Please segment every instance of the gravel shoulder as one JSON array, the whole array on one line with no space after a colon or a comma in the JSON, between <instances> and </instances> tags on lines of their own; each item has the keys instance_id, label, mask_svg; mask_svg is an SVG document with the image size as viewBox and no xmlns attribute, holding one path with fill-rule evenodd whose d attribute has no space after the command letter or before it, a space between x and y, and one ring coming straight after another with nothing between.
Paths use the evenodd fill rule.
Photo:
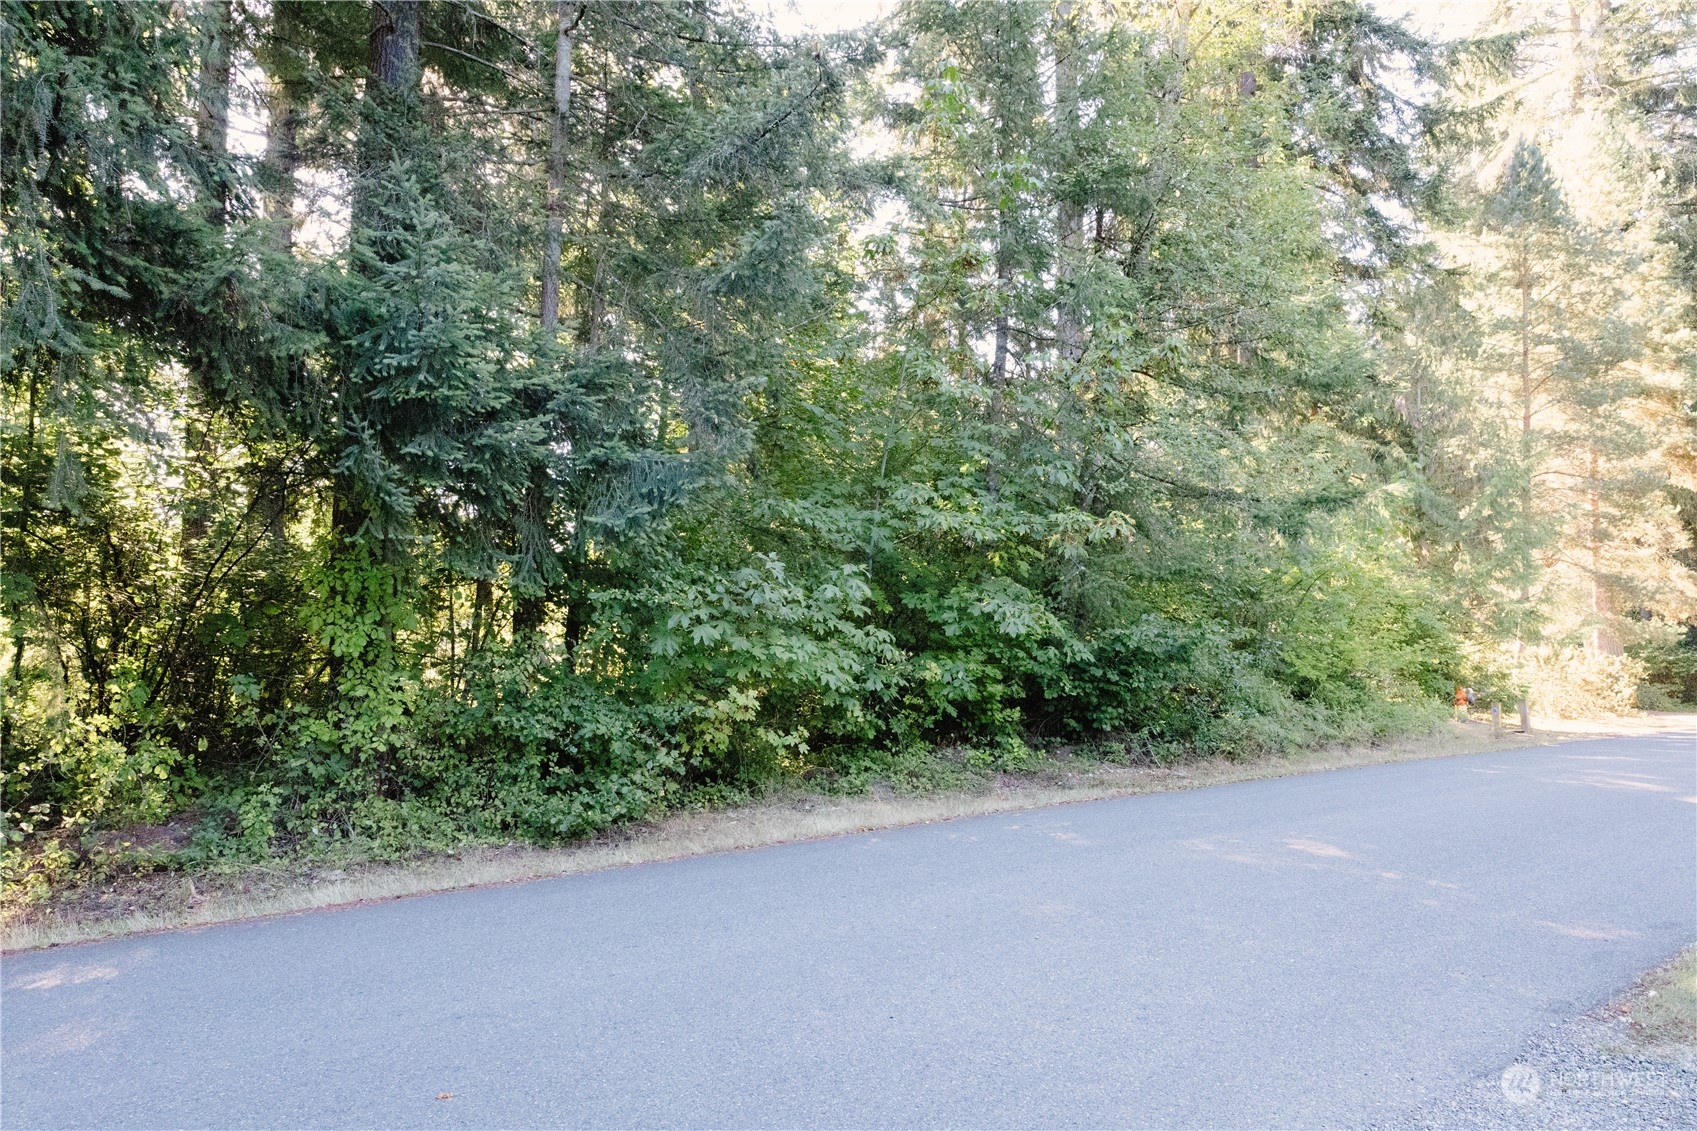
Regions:
<instances>
[{"instance_id":1,"label":"gravel shoulder","mask_svg":"<svg viewBox=\"0 0 1697 1131\"><path fill-rule=\"evenodd\" d=\"M1378 1125L1374 1131L1404 1131L1545 1128L1689 1128L1697 1124L1697 1039L1697 945L1642 977L1625 995L1593 1013L1556 1025L1532 1040L1512 1062L1481 1073L1462 1088L1397 1121ZM1673 994L1682 998L1675 1014L1662 1011L1659 1004Z\"/></svg>"}]
</instances>

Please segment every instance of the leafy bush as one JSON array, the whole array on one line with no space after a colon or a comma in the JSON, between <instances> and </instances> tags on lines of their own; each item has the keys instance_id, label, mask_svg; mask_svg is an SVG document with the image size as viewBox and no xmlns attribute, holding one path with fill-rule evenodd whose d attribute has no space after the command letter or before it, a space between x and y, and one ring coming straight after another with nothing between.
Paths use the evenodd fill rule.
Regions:
<instances>
[{"instance_id":1,"label":"leafy bush","mask_svg":"<svg viewBox=\"0 0 1697 1131\"><path fill-rule=\"evenodd\" d=\"M873 698L893 685L891 666L899 657L888 633L865 623L870 588L860 567L845 564L810 580L795 578L776 554L757 554L749 565L716 574L703 569L635 591L608 591L597 596L603 625L591 648L640 655L644 662L634 686L653 702L673 704L680 726L679 747L693 778L705 780L756 779L803 767L814 742L854 740L876 729L869 712Z\"/></svg>"},{"instance_id":2,"label":"leafy bush","mask_svg":"<svg viewBox=\"0 0 1697 1131\"><path fill-rule=\"evenodd\" d=\"M1650 671L1644 661L1632 656L1606 654L1583 648L1550 648L1529 654L1519 673L1529 687L1529 697L1534 711L1560 718L1581 718L1600 714L1611 715L1629 714L1638 708L1638 691Z\"/></svg>"},{"instance_id":3,"label":"leafy bush","mask_svg":"<svg viewBox=\"0 0 1697 1131\"><path fill-rule=\"evenodd\" d=\"M1697 705L1697 630L1686 630L1676 639L1652 639L1629 650L1630 655L1645 665L1644 681L1638 688L1638 705L1646 709L1659 710L1686 709Z\"/></svg>"},{"instance_id":4,"label":"leafy bush","mask_svg":"<svg viewBox=\"0 0 1697 1131\"><path fill-rule=\"evenodd\" d=\"M1107 632L1040 679L1044 714L1063 732L1141 731L1159 739L1194 740L1206 733L1211 723L1230 709L1254 711L1258 706L1238 691L1248 659L1234 648L1232 633L1220 624L1187 625L1155 614L1145 614L1132 626Z\"/></svg>"}]
</instances>

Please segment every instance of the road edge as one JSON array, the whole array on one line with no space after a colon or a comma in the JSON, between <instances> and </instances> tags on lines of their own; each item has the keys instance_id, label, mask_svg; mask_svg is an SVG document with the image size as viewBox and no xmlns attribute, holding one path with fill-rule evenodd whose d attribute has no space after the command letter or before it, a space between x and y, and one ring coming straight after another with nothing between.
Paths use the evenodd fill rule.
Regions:
<instances>
[{"instance_id":1,"label":"road edge","mask_svg":"<svg viewBox=\"0 0 1697 1131\"><path fill-rule=\"evenodd\" d=\"M626 827L582 843L556 848L513 846L467 850L363 868L354 875L330 879L305 878L256 897L239 891L195 899L176 909L62 917L15 910L0 927L0 954L81 945L130 937L336 910L402 899L499 886L1001 813L1404 762L1463 756L1631 735L1634 731L1494 731L1486 724L1449 722L1428 734L1369 744L1323 747L1284 756L1271 755L1237 761L1213 757L1161 767L1096 767L1062 779L1032 780L1001 774L990 791L942 791L911 795L881 793L845 799L795 791L749 805L670 816ZM188 892L194 893L193 877L184 878Z\"/></svg>"}]
</instances>

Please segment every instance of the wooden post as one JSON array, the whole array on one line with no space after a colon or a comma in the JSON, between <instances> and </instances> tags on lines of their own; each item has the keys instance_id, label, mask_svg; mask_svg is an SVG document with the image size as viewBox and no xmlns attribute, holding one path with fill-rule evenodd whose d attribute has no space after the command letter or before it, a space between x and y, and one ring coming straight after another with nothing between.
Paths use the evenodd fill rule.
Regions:
<instances>
[{"instance_id":1,"label":"wooden post","mask_svg":"<svg viewBox=\"0 0 1697 1131\"><path fill-rule=\"evenodd\" d=\"M1528 700L1524 697L1518 700L1518 709L1520 728L1523 733L1531 733L1531 721Z\"/></svg>"}]
</instances>

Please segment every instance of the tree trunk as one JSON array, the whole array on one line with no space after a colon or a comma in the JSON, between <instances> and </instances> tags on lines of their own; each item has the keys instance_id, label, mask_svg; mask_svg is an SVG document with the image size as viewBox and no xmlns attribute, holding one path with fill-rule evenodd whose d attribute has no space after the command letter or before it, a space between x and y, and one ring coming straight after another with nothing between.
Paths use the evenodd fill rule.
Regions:
<instances>
[{"instance_id":1,"label":"tree trunk","mask_svg":"<svg viewBox=\"0 0 1697 1131\"><path fill-rule=\"evenodd\" d=\"M1530 355L1530 313L1531 273L1528 248L1524 236L1519 249L1518 274L1521 292L1520 337L1522 410L1521 457L1526 478L1523 490L1523 522L1531 523L1533 515L1533 484L1529 464L1532 448L1532 393ZM1518 597L1522 607L1522 624L1531 604L1529 585L1523 583ZM1523 655L1524 641L1518 625L1516 631L1515 654L1517 660Z\"/></svg>"},{"instance_id":2,"label":"tree trunk","mask_svg":"<svg viewBox=\"0 0 1697 1131\"><path fill-rule=\"evenodd\" d=\"M988 416L992 431L990 441L992 452L986 474L986 488L992 500L998 498L1000 485L998 461L994 453L999 438L998 431L1002 416L1009 358L1011 326L1007 308L1009 287L1012 277L1011 265L1005 245L1005 222L998 234L996 293L998 306L995 319L994 351L990 377L991 391Z\"/></svg>"},{"instance_id":3,"label":"tree trunk","mask_svg":"<svg viewBox=\"0 0 1697 1131\"><path fill-rule=\"evenodd\" d=\"M1589 513L1588 545L1590 569L1591 609L1594 620L1591 642L1593 652L1606 655L1621 655L1623 650L1619 640L1605 621L1613 612L1609 593L1603 577L1600 561L1602 530L1600 499L1598 488L1600 469L1597 449L1592 447L1588 449L1588 481L1587 506Z\"/></svg>"},{"instance_id":4,"label":"tree trunk","mask_svg":"<svg viewBox=\"0 0 1697 1131\"><path fill-rule=\"evenodd\" d=\"M512 634L515 641L539 631L545 620L547 604L546 598L541 596L531 597L515 595L512 617Z\"/></svg>"},{"instance_id":5,"label":"tree trunk","mask_svg":"<svg viewBox=\"0 0 1697 1131\"><path fill-rule=\"evenodd\" d=\"M546 236L542 269L541 328L549 344L557 340L561 289L561 264L568 167L568 138L575 28L582 12L579 4L571 0L558 0L556 7L556 42L547 201ZM519 535L541 543L528 548L535 557L553 553L546 534L549 505L546 475L540 468L533 470L524 501L525 520ZM514 640L539 631L546 617L546 592L532 595L515 593L512 619Z\"/></svg>"},{"instance_id":6,"label":"tree trunk","mask_svg":"<svg viewBox=\"0 0 1697 1131\"><path fill-rule=\"evenodd\" d=\"M230 0L208 0L203 9L202 37L196 97L196 139L206 171L206 201L211 222L220 229L227 225L230 197L228 154L232 19ZM208 533L212 508L210 494L192 473L184 485L182 523L179 533L179 553L185 564ZM212 469L212 455L206 422L195 420L192 409L185 419L183 436L188 465L209 477Z\"/></svg>"},{"instance_id":7,"label":"tree trunk","mask_svg":"<svg viewBox=\"0 0 1697 1131\"><path fill-rule=\"evenodd\" d=\"M377 0L372 4L367 59L368 74L363 101L352 214L355 236L372 222L371 205L372 190L387 173L385 166L402 155L415 139L410 129L418 97L420 32L418 0Z\"/></svg>"},{"instance_id":8,"label":"tree trunk","mask_svg":"<svg viewBox=\"0 0 1697 1131\"><path fill-rule=\"evenodd\" d=\"M262 179L266 219L272 222L274 246L282 252L292 249L294 228L295 179L298 163L298 131L301 115L288 82L272 82L267 93L269 116Z\"/></svg>"},{"instance_id":9,"label":"tree trunk","mask_svg":"<svg viewBox=\"0 0 1697 1131\"><path fill-rule=\"evenodd\" d=\"M600 170L595 177L597 185L595 260L587 293L584 297L579 339L593 349L599 349L606 341L606 258L611 236L611 199L607 171L611 167L613 148L613 125L610 93L613 80L607 60L604 54L601 69L601 119L596 144ZM658 433L664 438L664 428Z\"/></svg>"},{"instance_id":10,"label":"tree trunk","mask_svg":"<svg viewBox=\"0 0 1697 1131\"><path fill-rule=\"evenodd\" d=\"M419 0L377 0L372 6L372 22L368 47L368 65L371 79L381 91L410 99L416 95L419 77L419 55L420 41Z\"/></svg>"},{"instance_id":11,"label":"tree trunk","mask_svg":"<svg viewBox=\"0 0 1697 1131\"><path fill-rule=\"evenodd\" d=\"M296 41L300 33L294 0L273 0L272 22L261 58L267 69L266 99L268 116L265 153L260 173L266 219L273 225L272 236L276 249L286 252L292 247L294 228L295 178L299 162L298 133L303 114Z\"/></svg>"},{"instance_id":12,"label":"tree trunk","mask_svg":"<svg viewBox=\"0 0 1697 1131\"><path fill-rule=\"evenodd\" d=\"M207 167L207 177L213 223L221 227L227 222L230 189L227 167L232 24L230 0L209 0L205 7L205 21L198 82L196 116L197 140Z\"/></svg>"},{"instance_id":13,"label":"tree trunk","mask_svg":"<svg viewBox=\"0 0 1697 1131\"><path fill-rule=\"evenodd\" d=\"M573 658L574 667L578 649L588 626L589 602L580 595L575 595L566 608L564 632L564 641L568 654Z\"/></svg>"},{"instance_id":14,"label":"tree trunk","mask_svg":"<svg viewBox=\"0 0 1697 1131\"><path fill-rule=\"evenodd\" d=\"M557 335L561 282L560 277L568 159L567 145L571 94L574 33L582 9L573 0L559 0L557 6L556 54L554 72L554 105L552 114L547 206L547 230L542 276L541 323L545 335L551 343Z\"/></svg>"},{"instance_id":15,"label":"tree trunk","mask_svg":"<svg viewBox=\"0 0 1697 1131\"><path fill-rule=\"evenodd\" d=\"M554 552L547 526L549 506L546 471L540 466L533 466L530 480L526 487L523 504L523 515L517 529L523 555L536 560L540 591L532 593L513 592L512 637L515 642L541 629L545 619L547 606L547 587L551 572L542 565Z\"/></svg>"},{"instance_id":16,"label":"tree trunk","mask_svg":"<svg viewBox=\"0 0 1697 1131\"><path fill-rule=\"evenodd\" d=\"M1412 384L1412 399L1408 419L1415 447L1416 465L1422 480L1426 480L1429 470L1424 430L1423 365L1415 373ZM1419 530L1417 538L1417 558L1422 568L1429 566L1430 551L1428 534L1429 508L1423 501L1417 511Z\"/></svg>"},{"instance_id":17,"label":"tree trunk","mask_svg":"<svg viewBox=\"0 0 1697 1131\"><path fill-rule=\"evenodd\" d=\"M272 23L255 52L265 68L265 157L260 166L260 187L265 197L265 219L272 224L272 243L278 251L288 251L295 244L295 171L300 166L299 125L305 111L299 61L300 18L295 7L300 0L272 0Z\"/></svg>"},{"instance_id":18,"label":"tree trunk","mask_svg":"<svg viewBox=\"0 0 1697 1131\"><path fill-rule=\"evenodd\" d=\"M1531 277L1528 253L1523 239L1520 251L1519 268L1519 279L1521 294L1521 310L1519 328L1521 363L1521 383L1523 407L1522 424L1522 438L1523 454L1529 454L1532 422L1532 391L1530 357L1530 311Z\"/></svg>"},{"instance_id":19,"label":"tree trunk","mask_svg":"<svg viewBox=\"0 0 1697 1131\"><path fill-rule=\"evenodd\" d=\"M1169 38L1175 65L1164 93L1164 101L1176 108L1183 96L1183 76L1191 60L1190 39L1191 25L1195 16L1196 0L1173 0L1170 13Z\"/></svg>"},{"instance_id":20,"label":"tree trunk","mask_svg":"<svg viewBox=\"0 0 1697 1131\"><path fill-rule=\"evenodd\" d=\"M1084 249L1083 207L1074 202L1061 202L1056 212L1060 292L1057 313L1057 336L1062 361L1075 365L1084 355L1084 338L1077 296L1070 285L1078 272ZM1071 0L1062 0L1056 7L1052 39L1056 93L1055 126L1063 155L1070 151L1079 126L1078 38L1074 24Z\"/></svg>"},{"instance_id":21,"label":"tree trunk","mask_svg":"<svg viewBox=\"0 0 1697 1131\"><path fill-rule=\"evenodd\" d=\"M492 616L493 589L489 579L479 578L474 581L473 602L466 655L468 659L484 646L487 626Z\"/></svg>"},{"instance_id":22,"label":"tree trunk","mask_svg":"<svg viewBox=\"0 0 1697 1131\"><path fill-rule=\"evenodd\" d=\"M192 403L184 415L183 440L186 467L182 492L182 518L179 540L179 549L182 562L186 565L210 530L213 500L217 496L216 471L209 429L210 420L197 420Z\"/></svg>"},{"instance_id":23,"label":"tree trunk","mask_svg":"<svg viewBox=\"0 0 1697 1131\"><path fill-rule=\"evenodd\" d=\"M418 0L375 0L371 7L371 22L368 45L368 77L364 100L352 213L353 239L373 222L372 191L384 174L383 165L402 153L404 147L413 141L408 127L418 94L420 33ZM348 474L337 477L332 505L332 530L339 544L344 546L364 532L369 514ZM350 419L360 410L362 398L344 376L337 400L346 435Z\"/></svg>"}]
</instances>

